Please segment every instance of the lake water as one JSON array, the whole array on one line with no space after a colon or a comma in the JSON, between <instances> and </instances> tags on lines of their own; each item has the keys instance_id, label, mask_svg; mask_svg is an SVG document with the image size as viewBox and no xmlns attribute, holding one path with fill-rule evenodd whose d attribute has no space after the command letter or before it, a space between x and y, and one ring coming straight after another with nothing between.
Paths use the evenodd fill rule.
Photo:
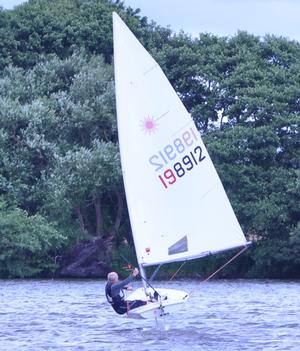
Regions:
<instances>
[{"instance_id":1,"label":"lake water","mask_svg":"<svg viewBox=\"0 0 300 351\"><path fill-rule=\"evenodd\" d=\"M300 282L262 281L239 280L235 281L213 281L201 284L197 281L158 282L157 286L184 290L191 293L191 297L184 306L181 313L167 318L157 326L152 320L132 320L116 314L107 303L104 294L105 281L97 280L64 281L46 280L0 280L0 351L82 350L86 351L111 350L144 351L181 350L216 350L220 351L249 350L300 350ZM140 283L134 283L134 288L138 287Z\"/></svg>"}]
</instances>

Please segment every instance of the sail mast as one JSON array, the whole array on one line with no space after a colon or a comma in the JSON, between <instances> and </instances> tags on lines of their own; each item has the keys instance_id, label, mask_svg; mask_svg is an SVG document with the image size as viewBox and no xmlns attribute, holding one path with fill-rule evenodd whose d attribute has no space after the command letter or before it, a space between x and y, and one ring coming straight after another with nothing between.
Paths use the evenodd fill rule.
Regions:
<instances>
[{"instance_id":1,"label":"sail mast","mask_svg":"<svg viewBox=\"0 0 300 351\"><path fill-rule=\"evenodd\" d=\"M117 31L118 23L120 20L119 16L114 12L113 15L113 25L114 47L114 54L115 52L114 59L115 80L116 90L116 99L117 111L118 117L121 112L118 111L120 111L120 107L118 102L120 99L118 97L120 93L117 87L119 85L118 80L119 75L118 73L118 69L120 69L120 65L117 62L117 56L116 52L118 51L117 46L119 45L121 38L118 36ZM139 255L137 255L139 269L145 291L146 293L147 289L147 282L146 284L147 279L146 272L139 259ZM127 188L127 183L125 179L125 175L124 168L122 167L125 190L126 194L127 193L126 186ZM127 197L127 204L129 212L129 215L131 212L130 208L131 206L130 200L129 202ZM134 222L132 220L131 222L132 232L134 233L135 232ZM121 145L120 147L121 161L123 165L122 159L123 155ZM119 133L119 141L120 145L121 143L120 139L122 138L120 134L122 133ZM136 236L133 234L133 238L134 237Z\"/></svg>"},{"instance_id":2,"label":"sail mast","mask_svg":"<svg viewBox=\"0 0 300 351\"><path fill-rule=\"evenodd\" d=\"M139 269L141 278L142 276L142 281L145 292L147 295L147 286L148 288L147 282L147 278L145 270L143 266L139 263Z\"/></svg>"}]
</instances>

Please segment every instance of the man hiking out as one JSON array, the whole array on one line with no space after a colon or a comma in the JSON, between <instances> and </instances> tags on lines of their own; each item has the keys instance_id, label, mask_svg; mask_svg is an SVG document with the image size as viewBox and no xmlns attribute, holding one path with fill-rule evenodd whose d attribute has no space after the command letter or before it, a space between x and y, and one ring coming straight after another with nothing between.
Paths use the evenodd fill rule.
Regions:
<instances>
[{"instance_id":1,"label":"man hiking out","mask_svg":"<svg viewBox=\"0 0 300 351\"><path fill-rule=\"evenodd\" d=\"M115 311L119 314L123 314L133 309L147 304L147 301L139 300L135 300L131 301L125 300L125 294L123 289L130 290L129 287L125 287L139 274L139 270L135 267L131 274L124 280L120 282L117 272L112 272L108 273L107 278L107 283L105 289L106 296L107 300L112 306Z\"/></svg>"}]
</instances>

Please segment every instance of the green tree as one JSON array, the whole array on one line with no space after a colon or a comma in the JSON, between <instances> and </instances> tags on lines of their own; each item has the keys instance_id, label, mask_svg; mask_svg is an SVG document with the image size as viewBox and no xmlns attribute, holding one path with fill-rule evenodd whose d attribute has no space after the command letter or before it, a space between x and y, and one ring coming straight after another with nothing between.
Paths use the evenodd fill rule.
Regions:
<instances>
[{"instance_id":1,"label":"green tree","mask_svg":"<svg viewBox=\"0 0 300 351\"><path fill-rule=\"evenodd\" d=\"M155 23L148 24L147 18L138 16L140 11L125 7L122 1L104 0L91 0L87 1L77 0L58 0L54 1L44 0L30 0L26 3L17 7L12 11L0 11L0 18L1 28L0 35L3 45L0 44L0 70L10 63L25 68L30 68L39 62L41 54L48 55L56 54L59 58L66 58L73 54L75 50L82 49L91 54L102 55L107 63L111 63L113 52L112 25L111 15L113 11L120 13L132 29L142 40L148 46L156 47L162 44L165 39L170 36L171 31L156 25Z\"/></svg>"},{"instance_id":2,"label":"green tree","mask_svg":"<svg viewBox=\"0 0 300 351\"><path fill-rule=\"evenodd\" d=\"M206 144L246 235L255 242L254 248L245 255L244 264L251 276L298 276L299 188L299 149L300 43L270 36L260 38L241 31L230 39L201 33L197 39L183 33L174 36L171 30L161 27L139 15L139 10L126 8L121 1L99 0L83 1L60 0L56 1L32 0L13 11L0 11L0 193L8 204L26 211L29 217L41 213L51 223L55 221L72 242L77 238L97 237L112 244L112 231L118 243L129 231L128 217L124 216L124 229L120 223L123 193L117 147L117 136L112 69L112 32L111 14L115 9L125 20L131 29L159 62L204 136ZM238 272L230 271L236 277Z\"/></svg>"},{"instance_id":3,"label":"green tree","mask_svg":"<svg viewBox=\"0 0 300 351\"><path fill-rule=\"evenodd\" d=\"M10 203L14 203L32 215L42 213L52 222L57 221L72 243L76 237L85 238L95 237L105 239L107 248L112 251L122 217L124 204L118 152L112 74L112 70L101 57L88 57L80 51L68 58L61 60L55 56L50 60L41 57L41 62L29 70L11 67L6 68L0 83L1 88L0 97L1 112L0 116L1 148L0 175L0 191Z\"/></svg>"},{"instance_id":4,"label":"green tree","mask_svg":"<svg viewBox=\"0 0 300 351\"><path fill-rule=\"evenodd\" d=\"M248 263L253 265L252 269L248 267L249 275L258 276L265 271L267 276L295 276L295 269L290 259L290 236L299 220L298 197L296 187L299 164L299 101L300 87L299 70L300 44L281 38L277 38L268 36L262 40L245 32L241 32L233 38L219 38L209 35L201 35L195 39L181 35L168 42L157 56L187 108L191 112L198 127L203 132L206 144L226 189L230 199L247 236L256 243ZM276 260L276 264L265 264L272 257ZM276 252L280 250L286 254L286 258Z\"/></svg>"},{"instance_id":5,"label":"green tree","mask_svg":"<svg viewBox=\"0 0 300 351\"><path fill-rule=\"evenodd\" d=\"M108 240L110 245L117 233L120 225L123 209L122 190L122 180L118 148L114 143L95 140L91 149L82 147L76 151L70 151L64 156L58 158L54 171L50 176L48 180L49 190L49 202L52 208L51 213L58 215L64 207L64 216L75 214L82 232L87 234L93 238L104 239Z\"/></svg>"},{"instance_id":6,"label":"green tree","mask_svg":"<svg viewBox=\"0 0 300 351\"><path fill-rule=\"evenodd\" d=\"M1 198L0 203L0 277L18 277L22 278L35 276L48 275L57 268L55 257L60 247L64 245L66 239L56 228L40 215L28 216L27 212L15 207L9 207Z\"/></svg>"}]
</instances>

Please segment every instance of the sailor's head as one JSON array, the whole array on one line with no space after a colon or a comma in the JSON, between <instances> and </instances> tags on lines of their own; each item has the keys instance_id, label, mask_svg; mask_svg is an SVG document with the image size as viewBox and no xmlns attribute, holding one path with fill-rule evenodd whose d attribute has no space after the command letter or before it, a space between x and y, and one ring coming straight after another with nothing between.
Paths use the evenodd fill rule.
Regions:
<instances>
[{"instance_id":1,"label":"sailor's head","mask_svg":"<svg viewBox=\"0 0 300 351\"><path fill-rule=\"evenodd\" d=\"M107 278L110 283L114 283L118 281L118 274L115 272L110 272L109 274L108 272Z\"/></svg>"}]
</instances>

